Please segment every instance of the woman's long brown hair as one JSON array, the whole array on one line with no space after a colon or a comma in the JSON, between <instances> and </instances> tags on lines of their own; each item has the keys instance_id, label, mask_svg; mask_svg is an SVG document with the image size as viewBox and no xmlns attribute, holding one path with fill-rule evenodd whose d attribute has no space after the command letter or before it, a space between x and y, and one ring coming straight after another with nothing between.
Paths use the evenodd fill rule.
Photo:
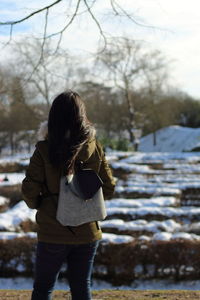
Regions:
<instances>
[{"instance_id":1,"label":"woman's long brown hair","mask_svg":"<svg viewBox=\"0 0 200 300\"><path fill-rule=\"evenodd\" d=\"M91 132L93 128L91 124L87 119L85 107L84 103L80 97L76 92L68 91L62 93L55 98L53 102L49 113L48 124L48 140L49 158L51 163L55 166L63 166L66 174L68 174L73 171L75 159L79 151L84 143L90 138Z\"/></svg>"}]
</instances>

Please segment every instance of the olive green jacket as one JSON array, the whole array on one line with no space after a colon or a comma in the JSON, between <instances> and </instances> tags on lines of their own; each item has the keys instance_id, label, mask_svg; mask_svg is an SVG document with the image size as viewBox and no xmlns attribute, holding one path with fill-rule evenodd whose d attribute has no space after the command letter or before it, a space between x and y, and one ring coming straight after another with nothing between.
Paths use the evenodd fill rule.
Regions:
<instances>
[{"instance_id":1,"label":"olive green jacket","mask_svg":"<svg viewBox=\"0 0 200 300\"><path fill-rule=\"evenodd\" d=\"M28 206L29 208L37 209L36 218L38 238L39 241L54 243L73 244L78 244L87 243L101 239L102 235L98 222L91 222L75 227L69 227L61 225L56 219L56 214L61 173L61 168L56 168L50 163L48 155L48 140L37 142L36 148L30 160L30 163L27 169L25 178L22 183L22 192L23 198ZM101 145L93 138L85 144L83 146L77 157L77 161L83 161L83 168L91 168L97 172L103 181L103 186L102 186L105 199L108 199L112 197L114 190L115 183L110 169L104 155Z\"/></svg>"}]
</instances>

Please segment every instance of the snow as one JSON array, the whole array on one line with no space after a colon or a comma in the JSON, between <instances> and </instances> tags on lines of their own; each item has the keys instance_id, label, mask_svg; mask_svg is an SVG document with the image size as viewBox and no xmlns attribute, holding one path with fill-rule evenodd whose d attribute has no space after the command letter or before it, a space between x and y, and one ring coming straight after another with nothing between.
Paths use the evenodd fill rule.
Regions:
<instances>
[{"instance_id":1,"label":"snow","mask_svg":"<svg viewBox=\"0 0 200 300\"><path fill-rule=\"evenodd\" d=\"M184 224L182 227L183 230L186 231L199 231L200 233L200 222L194 222L190 224Z\"/></svg>"},{"instance_id":2,"label":"snow","mask_svg":"<svg viewBox=\"0 0 200 300\"><path fill-rule=\"evenodd\" d=\"M25 175L24 173L0 173L0 182L0 186L4 186L7 185L5 186L9 185L8 186L17 184L21 184L22 180L24 179ZM6 175L8 179L8 181L1 181L2 180L5 178Z\"/></svg>"},{"instance_id":3,"label":"snow","mask_svg":"<svg viewBox=\"0 0 200 300\"><path fill-rule=\"evenodd\" d=\"M9 199L4 197L0 196L0 206L3 206L8 204L9 203Z\"/></svg>"},{"instance_id":4,"label":"snow","mask_svg":"<svg viewBox=\"0 0 200 300\"><path fill-rule=\"evenodd\" d=\"M200 240L200 153L172 152L148 152L144 153L138 152L124 152L110 151L106 155L111 163L114 170L120 170L123 175L127 175L118 180L116 189L115 198L106 202L108 218L100 223L103 230L102 244L114 244L129 243L137 240L143 248L148 248L148 243L156 243L156 241L170 241L176 239L195 241ZM35 222L35 216L36 210L29 209L23 200L7 211L0 214L0 239L4 240L29 236L36 239L36 232L23 233L19 225L22 222L28 220ZM24 177L24 173L0 173L0 179L7 175L10 182L1 182L0 185L9 185L20 184ZM26 156L13 157L13 160L25 165L29 162L28 155ZM1 159L0 163L12 162L12 159L7 158ZM199 206L182 206L186 198L187 201L186 205L194 203ZM0 196L0 204L10 200ZM193 195L186 189L195 189ZM119 234L109 233L109 231L118 232Z\"/></svg>"},{"instance_id":5,"label":"snow","mask_svg":"<svg viewBox=\"0 0 200 300\"><path fill-rule=\"evenodd\" d=\"M127 231L125 230L132 231L141 231L156 232L165 231L169 232L173 232L181 228L180 224L171 219L163 221L151 221L149 222L143 219L132 221L126 222L120 219L111 219L113 220L109 220L103 221L101 223L101 227L104 228L113 228L117 229L121 231Z\"/></svg>"},{"instance_id":6,"label":"snow","mask_svg":"<svg viewBox=\"0 0 200 300\"><path fill-rule=\"evenodd\" d=\"M135 279L130 285L126 285L114 286L110 283L105 281L93 278L92 283L92 290L102 290L106 289L117 290L131 290L129 289L136 290L195 290L199 291L200 280L186 280L175 282L171 279L164 279L160 280L156 279L149 280L145 279L146 280L140 279ZM12 278L1 278L1 285L3 289L16 290L31 290L33 283L33 278L22 277L18 277ZM59 278L55 285L55 290L68 290L69 288L65 278Z\"/></svg>"},{"instance_id":7,"label":"snow","mask_svg":"<svg viewBox=\"0 0 200 300\"><path fill-rule=\"evenodd\" d=\"M123 193L129 194L130 193L138 193L142 194L143 193L153 195L170 195L174 196L176 195L180 195L181 191L180 190L176 188L164 187L150 187L152 186L147 187L140 185L142 186L123 187L125 186L116 186L116 190L115 188L116 193L122 194Z\"/></svg>"},{"instance_id":8,"label":"snow","mask_svg":"<svg viewBox=\"0 0 200 300\"><path fill-rule=\"evenodd\" d=\"M18 277L12 278L1 278L1 285L3 289L14 290L31 290L33 286L33 278L29 277L31 278L16 276ZM118 288L112 285L111 283L101 280L93 278L92 281L92 289L95 290L110 289L114 290ZM69 290L69 286L66 280L66 278L58 278L58 280L56 281L54 289L57 290ZM122 289L130 289L130 286L120 286L119 288ZM65 298L68 299L70 298Z\"/></svg>"},{"instance_id":9,"label":"snow","mask_svg":"<svg viewBox=\"0 0 200 300\"><path fill-rule=\"evenodd\" d=\"M166 217L170 218L175 217L187 217L188 219L196 217L196 218L200 218L200 208L198 207L182 207L178 208L168 207L146 207L136 208L112 207L107 209L107 213L109 217L116 214L133 216L132 217L134 218L140 216L145 216L152 215L156 216L157 215Z\"/></svg>"},{"instance_id":10,"label":"snow","mask_svg":"<svg viewBox=\"0 0 200 300\"><path fill-rule=\"evenodd\" d=\"M148 152L134 152L130 155L125 158L120 160L120 162L124 163L133 164L141 164L139 165L148 164L156 164L156 165L165 163L166 162L175 161L181 163L186 162L191 163L200 162L200 152L151 152L153 153L146 151Z\"/></svg>"},{"instance_id":11,"label":"snow","mask_svg":"<svg viewBox=\"0 0 200 300\"><path fill-rule=\"evenodd\" d=\"M117 151L110 149L107 148L106 151L106 158L109 162L110 161L121 159L129 156L133 154L135 152L131 151Z\"/></svg>"},{"instance_id":12,"label":"snow","mask_svg":"<svg viewBox=\"0 0 200 300\"><path fill-rule=\"evenodd\" d=\"M107 208L118 207L133 207L137 208L146 206L151 207L173 206L175 206L179 203L179 199L178 199L174 197L153 197L149 199L137 198L139 199L133 199L117 198L107 201L106 202L106 206Z\"/></svg>"},{"instance_id":13,"label":"snow","mask_svg":"<svg viewBox=\"0 0 200 300\"><path fill-rule=\"evenodd\" d=\"M175 239L182 239L194 241L196 240L198 241L200 240L200 236L199 236L195 234L191 234L183 232L172 233L168 232L158 232L160 233L156 233L151 237L145 235L141 235L138 239L141 241L169 241ZM100 242L104 244L112 243L114 244L129 243L135 240L134 238L128 235L119 235L108 233L103 233L103 237L101 241ZM37 238L37 234L34 232L23 233L11 232L0 232L0 240L8 240L17 238L28 237L35 239Z\"/></svg>"},{"instance_id":14,"label":"snow","mask_svg":"<svg viewBox=\"0 0 200 300\"><path fill-rule=\"evenodd\" d=\"M24 152L22 153L17 153L13 155L5 155L1 156L0 154L0 164L9 163L13 163L17 162L15 163L20 163L26 160L27 161L29 161L30 157L33 154L31 153Z\"/></svg>"},{"instance_id":15,"label":"snow","mask_svg":"<svg viewBox=\"0 0 200 300\"><path fill-rule=\"evenodd\" d=\"M179 239L194 240L200 240L200 236L197 235L192 233L191 234L183 232L176 232L178 233L174 233L171 238L172 239Z\"/></svg>"},{"instance_id":16,"label":"snow","mask_svg":"<svg viewBox=\"0 0 200 300\"><path fill-rule=\"evenodd\" d=\"M129 243L135 240L134 239L134 238L130 236L126 235L119 235L108 233L103 233L101 243L107 244L108 243L120 244L123 243Z\"/></svg>"},{"instance_id":17,"label":"snow","mask_svg":"<svg viewBox=\"0 0 200 300\"><path fill-rule=\"evenodd\" d=\"M125 243L129 243L133 241L134 239L133 237L126 235L119 235L107 233L103 233L102 240L99 242L106 244L111 243L118 244ZM37 236L38 235L34 232L22 233L14 232L0 231L0 240L5 240L17 238L26 237L36 238Z\"/></svg>"},{"instance_id":18,"label":"snow","mask_svg":"<svg viewBox=\"0 0 200 300\"><path fill-rule=\"evenodd\" d=\"M143 191L146 189L150 190L153 194L158 192L160 194L159 189L163 191L161 193L167 194L169 193L169 189L172 190L172 194L174 190L181 192L181 190L187 189L190 188L200 188L200 178L195 181L190 182L185 180L185 182L179 181L174 180L174 182L164 182L156 180L156 178L155 177L155 182L149 181L144 178L143 182L138 182L133 180L129 180L125 182L122 182L118 183L117 189L118 191L118 188L121 188L120 184L123 184L123 188L127 190L134 189L132 188L136 189L138 188ZM175 193L178 194L178 192ZM154 188L154 192L153 190Z\"/></svg>"},{"instance_id":19,"label":"snow","mask_svg":"<svg viewBox=\"0 0 200 300\"><path fill-rule=\"evenodd\" d=\"M151 237L144 235L140 235L142 236L139 236L138 240L141 241L150 241L151 239Z\"/></svg>"},{"instance_id":20,"label":"snow","mask_svg":"<svg viewBox=\"0 0 200 300\"><path fill-rule=\"evenodd\" d=\"M140 185L143 181L145 185L148 181L148 183L161 183L166 184L173 183L199 183L200 181L200 176L197 176L197 174L191 174L187 172L185 175L184 172L181 172L181 174L177 174L176 172L166 172L163 174L159 174L159 176L155 174L155 175L148 178L143 175L138 176L137 174L130 174L127 183L130 182L140 183ZM124 182L123 182L124 184L126 183Z\"/></svg>"},{"instance_id":21,"label":"snow","mask_svg":"<svg viewBox=\"0 0 200 300\"><path fill-rule=\"evenodd\" d=\"M160 232L162 233L157 233L153 236L153 240L168 241L170 240L172 235L170 234L172 233L166 232Z\"/></svg>"},{"instance_id":22,"label":"snow","mask_svg":"<svg viewBox=\"0 0 200 300\"><path fill-rule=\"evenodd\" d=\"M35 210L28 208L24 201L21 201L9 210L5 212L0 214L0 230L3 231L15 231L17 228L23 221L30 220L33 222L35 221L35 216L36 210Z\"/></svg>"},{"instance_id":23,"label":"snow","mask_svg":"<svg viewBox=\"0 0 200 300\"><path fill-rule=\"evenodd\" d=\"M189 173L187 172L194 173L200 173L200 165L195 165L183 163L182 164L174 162L167 162L169 163L164 163L163 165L163 169L170 169L174 170L173 169L177 171L183 171Z\"/></svg>"},{"instance_id":24,"label":"snow","mask_svg":"<svg viewBox=\"0 0 200 300\"><path fill-rule=\"evenodd\" d=\"M161 129L156 132L156 145L153 145L153 134L150 134L146 136L141 138L140 144L139 146L139 150L145 152L177 152L190 151L193 149L200 147L200 128L192 128L177 126L170 126Z\"/></svg>"},{"instance_id":25,"label":"snow","mask_svg":"<svg viewBox=\"0 0 200 300\"><path fill-rule=\"evenodd\" d=\"M12 239L25 237L36 238L37 234L34 232L23 233L9 232L1 232L0 230L0 240L8 240Z\"/></svg>"},{"instance_id":26,"label":"snow","mask_svg":"<svg viewBox=\"0 0 200 300\"><path fill-rule=\"evenodd\" d=\"M160 232L162 233L158 233L154 234L153 238L152 239L156 241L156 240L163 241L167 241L175 239L194 240L200 241L198 240L200 240L200 236L199 236L195 234L191 234L183 232L174 233L174 234L167 232Z\"/></svg>"},{"instance_id":27,"label":"snow","mask_svg":"<svg viewBox=\"0 0 200 300\"><path fill-rule=\"evenodd\" d=\"M113 169L121 169L128 172L129 172L146 173L151 172L148 166L147 166L132 164L124 162L114 162L111 164Z\"/></svg>"}]
</instances>

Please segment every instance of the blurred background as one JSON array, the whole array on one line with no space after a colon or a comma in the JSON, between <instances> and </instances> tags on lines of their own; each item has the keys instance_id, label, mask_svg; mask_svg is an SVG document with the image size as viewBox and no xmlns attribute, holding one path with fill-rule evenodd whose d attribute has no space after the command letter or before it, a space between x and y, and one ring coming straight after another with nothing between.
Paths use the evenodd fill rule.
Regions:
<instances>
[{"instance_id":1,"label":"blurred background","mask_svg":"<svg viewBox=\"0 0 200 300\"><path fill-rule=\"evenodd\" d=\"M144 0L140 1L122 0L42 0L29 3L24 0L1 0L0 8L0 182L0 288L31 288L36 239L35 210L30 210L23 201L21 195L21 184L31 155L37 141L37 132L41 122L47 120L49 108L55 96L64 90L71 89L77 91L85 101L89 120L94 123L97 130L97 136L103 145L117 183L116 191L113 199L106 202L108 213L107 219L101 223L104 234L96 259L94 273L94 287L149 288L179 288L198 289L200 266L199 252L200 242L200 110L199 60L200 42L198 29L200 24L199 12L200 5L197 0L185 1ZM66 266L64 265L57 288L65 288Z\"/></svg>"}]
</instances>

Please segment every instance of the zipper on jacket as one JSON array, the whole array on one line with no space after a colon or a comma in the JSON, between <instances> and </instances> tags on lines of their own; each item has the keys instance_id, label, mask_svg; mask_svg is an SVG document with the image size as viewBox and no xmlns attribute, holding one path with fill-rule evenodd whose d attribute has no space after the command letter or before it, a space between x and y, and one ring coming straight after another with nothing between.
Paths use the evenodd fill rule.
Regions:
<instances>
[{"instance_id":1,"label":"zipper on jacket","mask_svg":"<svg viewBox=\"0 0 200 300\"><path fill-rule=\"evenodd\" d=\"M75 233L70 226L67 226L68 230L74 235L77 235Z\"/></svg>"},{"instance_id":2,"label":"zipper on jacket","mask_svg":"<svg viewBox=\"0 0 200 300\"><path fill-rule=\"evenodd\" d=\"M97 230L100 230L100 227L98 221L95 221L96 223Z\"/></svg>"}]
</instances>

